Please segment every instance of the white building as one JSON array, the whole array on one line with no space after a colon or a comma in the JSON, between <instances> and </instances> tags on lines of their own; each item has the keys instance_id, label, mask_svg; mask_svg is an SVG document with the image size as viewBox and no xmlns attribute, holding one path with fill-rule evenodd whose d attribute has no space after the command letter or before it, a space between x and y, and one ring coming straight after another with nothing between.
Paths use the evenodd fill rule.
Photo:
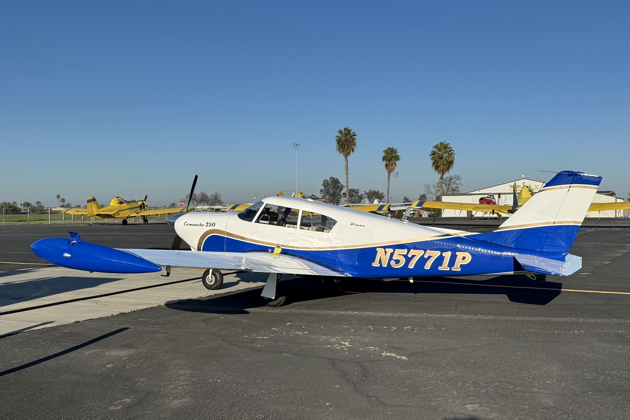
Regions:
<instances>
[{"instance_id":1,"label":"white building","mask_svg":"<svg viewBox=\"0 0 630 420\"><path fill-rule=\"evenodd\" d=\"M513 205L513 184L516 183L517 187L517 193L525 185L531 187L535 194L544 186L544 182L525 178L520 179L511 181L505 183L476 190L465 193L445 194L442 200L444 202L452 202L478 204L480 199L489 195L493 195L497 204L504 205ZM628 217L629 210L609 210L611 211L592 212L588 212L586 217L593 218L615 218ZM598 191L593 200L594 203L606 203L623 202L624 200L614 196L614 192L610 191ZM465 217L470 216L469 212L454 210L443 210L443 217ZM474 212L473 216L478 218L485 217L497 217L490 213L478 212ZM502 214L501 217L509 217L509 215Z\"/></svg>"}]
</instances>

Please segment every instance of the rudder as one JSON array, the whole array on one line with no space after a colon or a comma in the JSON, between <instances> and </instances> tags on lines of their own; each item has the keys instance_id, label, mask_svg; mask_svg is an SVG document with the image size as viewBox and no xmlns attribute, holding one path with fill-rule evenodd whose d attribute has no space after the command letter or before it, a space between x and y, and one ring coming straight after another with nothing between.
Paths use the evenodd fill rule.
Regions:
<instances>
[{"instance_id":1,"label":"rudder","mask_svg":"<svg viewBox=\"0 0 630 420\"><path fill-rule=\"evenodd\" d=\"M561 171L494 232L487 234L476 235L472 238L510 247L547 252L568 251L573 243L599 185L601 181L601 177L573 171Z\"/></svg>"},{"instance_id":2,"label":"rudder","mask_svg":"<svg viewBox=\"0 0 630 420\"><path fill-rule=\"evenodd\" d=\"M87 212L89 217L90 217L94 216L96 212L100 209L100 207L96 200L94 196L91 196L87 198Z\"/></svg>"}]
</instances>

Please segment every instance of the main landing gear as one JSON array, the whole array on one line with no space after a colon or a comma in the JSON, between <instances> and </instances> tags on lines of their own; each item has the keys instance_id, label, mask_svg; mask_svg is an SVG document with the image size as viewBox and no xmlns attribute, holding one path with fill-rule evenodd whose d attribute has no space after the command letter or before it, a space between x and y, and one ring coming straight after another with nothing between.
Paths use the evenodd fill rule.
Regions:
<instances>
[{"instance_id":1,"label":"main landing gear","mask_svg":"<svg viewBox=\"0 0 630 420\"><path fill-rule=\"evenodd\" d=\"M282 279L282 274L269 274L267 281L261 295L267 302L267 306L272 307L277 307L281 306L285 303L287 298L286 294L283 289L279 283Z\"/></svg>"},{"instance_id":2,"label":"main landing gear","mask_svg":"<svg viewBox=\"0 0 630 420\"><path fill-rule=\"evenodd\" d=\"M122 225L127 225L128 223L127 219L123 219L122 221Z\"/></svg>"},{"instance_id":3,"label":"main landing gear","mask_svg":"<svg viewBox=\"0 0 630 420\"><path fill-rule=\"evenodd\" d=\"M223 284L223 276L220 270L208 269L203 273L202 278L202 282L205 288L209 290L216 290L220 289Z\"/></svg>"}]
</instances>

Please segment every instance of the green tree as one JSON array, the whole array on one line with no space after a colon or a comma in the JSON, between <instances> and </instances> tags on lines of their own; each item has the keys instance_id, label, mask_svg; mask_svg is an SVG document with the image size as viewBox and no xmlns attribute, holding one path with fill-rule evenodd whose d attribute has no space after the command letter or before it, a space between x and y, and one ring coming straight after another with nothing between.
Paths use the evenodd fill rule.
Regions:
<instances>
[{"instance_id":1,"label":"green tree","mask_svg":"<svg viewBox=\"0 0 630 420\"><path fill-rule=\"evenodd\" d=\"M341 194L346 198L346 203L356 204L360 203L363 199L364 195L359 192L361 191L357 188L353 189L350 189L346 197L346 193Z\"/></svg>"},{"instance_id":2,"label":"green tree","mask_svg":"<svg viewBox=\"0 0 630 420\"><path fill-rule=\"evenodd\" d=\"M403 203L411 203L412 201L411 199L406 196L404 196L403 199Z\"/></svg>"},{"instance_id":3,"label":"green tree","mask_svg":"<svg viewBox=\"0 0 630 420\"><path fill-rule=\"evenodd\" d=\"M355 151L356 147L356 141L357 137L356 133L347 127L346 128L338 130L338 134L336 137L336 150L344 157L345 163L345 171L346 183L345 187L346 191L350 191L349 184L349 176L348 159L349 155ZM347 204L347 198L346 201Z\"/></svg>"},{"instance_id":4,"label":"green tree","mask_svg":"<svg viewBox=\"0 0 630 420\"><path fill-rule=\"evenodd\" d=\"M36 201L29 209L30 213L35 214L42 214L46 212L45 208L41 202L40 201Z\"/></svg>"},{"instance_id":5,"label":"green tree","mask_svg":"<svg viewBox=\"0 0 630 420\"><path fill-rule=\"evenodd\" d=\"M389 147L383 151L382 162L384 163L385 169L387 173L387 187L386 202L390 203L391 199L390 192L390 181L391 173L397 168L397 163L400 159L397 149L393 147Z\"/></svg>"},{"instance_id":6,"label":"green tree","mask_svg":"<svg viewBox=\"0 0 630 420\"><path fill-rule=\"evenodd\" d=\"M330 203L337 205L340 203L344 187L340 180L334 177L330 177L328 180L324 179L322 183L322 189L320 189L320 195Z\"/></svg>"},{"instance_id":7,"label":"green tree","mask_svg":"<svg viewBox=\"0 0 630 420\"><path fill-rule=\"evenodd\" d=\"M448 142L440 142L434 146L430 153L431 164L434 171L440 175L439 182L440 197L445 193L443 186L444 175L447 173L453 168L455 161L455 152Z\"/></svg>"},{"instance_id":8,"label":"green tree","mask_svg":"<svg viewBox=\"0 0 630 420\"><path fill-rule=\"evenodd\" d=\"M58 202L58 208L59 206L59 201L61 197L58 193L56 196L56 198Z\"/></svg>"},{"instance_id":9,"label":"green tree","mask_svg":"<svg viewBox=\"0 0 630 420\"><path fill-rule=\"evenodd\" d=\"M374 190L370 189L369 191L364 191L364 193L370 204L374 202L375 198L376 199L382 202L385 198L384 193L379 191L380 190Z\"/></svg>"},{"instance_id":10,"label":"green tree","mask_svg":"<svg viewBox=\"0 0 630 420\"><path fill-rule=\"evenodd\" d=\"M66 201L66 199L64 198L62 198L58 201L61 203L61 207L64 207L64 205Z\"/></svg>"},{"instance_id":11,"label":"green tree","mask_svg":"<svg viewBox=\"0 0 630 420\"><path fill-rule=\"evenodd\" d=\"M4 214L20 214L22 210L18 207L16 202L11 203L7 202L3 202L1 203L0 204L0 209L4 209L2 210Z\"/></svg>"}]
</instances>

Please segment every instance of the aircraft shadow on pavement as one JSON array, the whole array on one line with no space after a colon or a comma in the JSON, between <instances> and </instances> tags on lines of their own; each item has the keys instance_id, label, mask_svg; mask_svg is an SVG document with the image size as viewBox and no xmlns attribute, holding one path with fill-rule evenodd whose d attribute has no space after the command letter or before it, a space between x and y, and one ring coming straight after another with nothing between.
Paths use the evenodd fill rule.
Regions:
<instances>
[{"instance_id":1,"label":"aircraft shadow on pavement","mask_svg":"<svg viewBox=\"0 0 630 420\"><path fill-rule=\"evenodd\" d=\"M1 277L6 277L3 272L0 276L0 307L33 300L73 291L92 288L107 283L121 280L121 278L103 277L47 277L24 281L8 282Z\"/></svg>"},{"instance_id":2,"label":"aircraft shadow on pavement","mask_svg":"<svg viewBox=\"0 0 630 420\"><path fill-rule=\"evenodd\" d=\"M322 282L319 278L299 278L281 283L287 295L287 304L361 293L456 294L505 295L511 302L535 305L546 305L561 294L562 283L546 281L545 276L539 275L535 281L524 275L512 275L510 276L499 276L482 281L458 278L456 279L437 277L418 278L412 283L405 281L364 280L347 278L338 286L329 281ZM248 309L262 307L267 305L260 295L261 289L224 293L218 296L167 303L167 307L172 309L195 312L225 314L249 314Z\"/></svg>"}]
</instances>

